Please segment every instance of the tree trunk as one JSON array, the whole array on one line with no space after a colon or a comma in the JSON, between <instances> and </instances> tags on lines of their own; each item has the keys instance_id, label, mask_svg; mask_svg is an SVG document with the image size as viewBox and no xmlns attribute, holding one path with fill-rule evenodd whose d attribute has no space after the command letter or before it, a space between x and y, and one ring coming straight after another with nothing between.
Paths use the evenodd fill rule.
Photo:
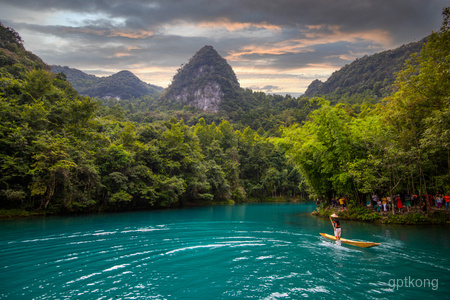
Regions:
<instances>
[{"instance_id":1,"label":"tree trunk","mask_svg":"<svg viewBox=\"0 0 450 300\"><path fill-rule=\"evenodd\" d=\"M420 163L419 166L419 199L422 199L423 190L422 187L422 169Z\"/></svg>"},{"instance_id":2,"label":"tree trunk","mask_svg":"<svg viewBox=\"0 0 450 300\"><path fill-rule=\"evenodd\" d=\"M44 205L44 209L47 209L47 207L54 193L55 188L56 184L56 177L54 173L52 175L51 183L49 187L49 191L48 196Z\"/></svg>"}]
</instances>

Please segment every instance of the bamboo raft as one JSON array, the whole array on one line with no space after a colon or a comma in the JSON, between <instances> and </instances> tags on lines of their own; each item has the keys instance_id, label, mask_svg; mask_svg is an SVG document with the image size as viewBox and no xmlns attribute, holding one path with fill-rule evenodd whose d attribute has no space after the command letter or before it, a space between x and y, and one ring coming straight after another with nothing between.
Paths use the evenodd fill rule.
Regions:
<instances>
[{"instance_id":1,"label":"bamboo raft","mask_svg":"<svg viewBox=\"0 0 450 300\"><path fill-rule=\"evenodd\" d=\"M379 243L369 242L355 241L342 238L340 239L341 243L343 243L359 247L366 248L382 245ZM320 235L326 238L331 240L336 241L336 237L335 236L324 233L320 233Z\"/></svg>"}]
</instances>

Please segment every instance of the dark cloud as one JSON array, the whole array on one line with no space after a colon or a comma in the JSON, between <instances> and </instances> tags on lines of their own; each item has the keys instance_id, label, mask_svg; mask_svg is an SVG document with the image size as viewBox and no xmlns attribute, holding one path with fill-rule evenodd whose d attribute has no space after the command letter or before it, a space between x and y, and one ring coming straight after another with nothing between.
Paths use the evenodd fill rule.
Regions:
<instances>
[{"instance_id":1,"label":"dark cloud","mask_svg":"<svg viewBox=\"0 0 450 300\"><path fill-rule=\"evenodd\" d=\"M326 64L332 66L338 67L343 65L352 59L348 58L344 58L353 47L353 44L345 42L338 42L327 44L317 45L311 48L310 51L295 53L295 52L279 54L254 54L242 55L241 58L245 61L240 63L236 63L237 66L241 66L250 61L256 67L262 69L271 69L275 68L285 70L292 70L304 68L314 65Z\"/></svg>"},{"instance_id":2,"label":"dark cloud","mask_svg":"<svg viewBox=\"0 0 450 300\"><path fill-rule=\"evenodd\" d=\"M180 20L196 22L203 21L213 21L219 18L225 18L237 22L267 23L282 26L296 26L329 24L341 27L343 31L353 32L357 30L380 29L382 28L394 33L395 38L405 39L420 38L426 35L439 26L441 19L437 17L444 6L448 5L448 0L433 0L429 1L419 0L341 0L337 1L327 0L233 0L221 1L199 0L182 1L176 0L157 0L153 1L139 0L130 1L112 0L95 1L75 0L1 0L5 4L17 7L40 11L49 11L61 10L82 13L101 13L108 17L118 17L126 19L126 25L136 28L151 28L159 24Z\"/></svg>"},{"instance_id":3,"label":"dark cloud","mask_svg":"<svg viewBox=\"0 0 450 300\"><path fill-rule=\"evenodd\" d=\"M331 72L359 57L391 48L423 38L434 30L438 30L442 21L441 14L442 8L448 5L448 0L280 0L228 0L224 1L198 0L181 1L177 0L96 0L92 1L78 0L2 0L3 11L9 10L10 14L0 12L0 18L3 23L16 29L24 37L26 46L50 64L61 64L82 69L127 69L151 67L169 68L174 69L189 60L196 51L206 44L211 45L236 68L238 77L248 77L250 70L256 71L253 76L265 77L266 71L277 70L279 80L283 80L286 72L316 65L324 66ZM52 20L43 23L41 16L53 15L67 15L71 22ZM270 91L284 89L278 81L276 84L260 84L262 90ZM35 17L28 19L22 17L23 13ZM316 76L305 74L299 77L305 78ZM36 35L44 38L39 42ZM172 29L178 24L177 30ZM299 76L297 71L293 76Z\"/></svg>"}]
</instances>

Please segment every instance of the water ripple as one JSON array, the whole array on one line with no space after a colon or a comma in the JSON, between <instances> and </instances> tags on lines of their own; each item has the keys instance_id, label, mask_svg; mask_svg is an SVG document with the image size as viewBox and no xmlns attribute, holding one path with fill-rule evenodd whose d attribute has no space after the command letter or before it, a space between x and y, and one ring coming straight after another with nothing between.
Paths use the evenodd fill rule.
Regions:
<instances>
[{"instance_id":1,"label":"water ripple","mask_svg":"<svg viewBox=\"0 0 450 300\"><path fill-rule=\"evenodd\" d=\"M329 221L321 223L320 219L306 215L299 218L296 209L302 211L306 206L238 206L125 214L68 219L62 229L60 219L46 221L41 230L36 229L40 224L31 222L29 228L19 223L16 231L4 230L0 240L0 298L53 299L266 299L297 299L301 297L319 298L368 299L392 298L394 291L388 284L390 278L402 278L410 274L431 278L437 274L442 281L450 269L448 243L444 236L439 236L438 241L446 241L436 248L426 248L427 236L413 237L421 242L413 243L397 238L394 230L388 235L376 232L380 229L373 225L358 233L383 243L380 247L365 249L336 244L319 236L320 226L329 226ZM441 291L399 289L394 295L399 298L445 296Z\"/></svg>"}]
</instances>

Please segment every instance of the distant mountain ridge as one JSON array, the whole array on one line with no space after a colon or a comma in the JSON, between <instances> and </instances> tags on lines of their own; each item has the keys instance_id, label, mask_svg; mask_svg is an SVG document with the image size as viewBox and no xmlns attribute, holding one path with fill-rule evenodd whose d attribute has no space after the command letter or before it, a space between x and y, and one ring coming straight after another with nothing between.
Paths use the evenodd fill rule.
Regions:
<instances>
[{"instance_id":1,"label":"distant mountain ridge","mask_svg":"<svg viewBox=\"0 0 450 300\"><path fill-rule=\"evenodd\" d=\"M225 59L220 56L212 46L207 45L202 48L191 58L187 64L181 67L173 78L172 84L170 85L162 96L160 100L162 104L171 108L181 108L184 106L192 106L205 111L216 112L220 110L225 110L229 107L234 105L233 102L240 100L240 93L241 89L235 73Z\"/></svg>"},{"instance_id":2,"label":"distant mountain ridge","mask_svg":"<svg viewBox=\"0 0 450 300\"><path fill-rule=\"evenodd\" d=\"M160 87L146 83L142 81L130 71L121 71L108 77L98 77L94 75L90 75L77 69L53 65L50 70L54 73L64 73L68 80L79 94L92 97L124 99L137 98L143 97L147 95L159 95L164 89Z\"/></svg>"},{"instance_id":3,"label":"distant mountain ridge","mask_svg":"<svg viewBox=\"0 0 450 300\"><path fill-rule=\"evenodd\" d=\"M398 48L377 53L373 55L363 57L358 59L336 71L324 82L316 80L311 83L303 96L309 97L320 96L327 96L338 100L343 97L350 97L356 95L368 96L380 99L385 97L393 92L393 86L396 76L395 74L403 68L406 60L410 58L411 54L419 53L426 40L426 37L420 41L403 45Z\"/></svg>"},{"instance_id":4,"label":"distant mountain ridge","mask_svg":"<svg viewBox=\"0 0 450 300\"><path fill-rule=\"evenodd\" d=\"M82 95L103 98L128 99L142 98L149 95L153 98L152 109L159 109L180 110L187 106L210 112L220 112L234 120L238 120L240 115L253 110L262 109L264 99L269 97L257 94L251 95L248 91L241 88L234 72L225 59L220 56L212 46L204 46L190 59L188 63L180 68L174 77L172 83L166 91L161 87L145 83L128 71L123 71L107 77L97 77L73 68L58 66L51 66L52 73L64 73L68 82ZM382 52L357 59L334 73L324 82L316 80L311 83L304 95L306 97L323 96L335 103L342 102L362 103L368 100L376 103L386 96L392 93L396 75L404 66L406 60L414 53L419 53L427 38L420 41L404 45L396 49ZM23 47L23 42L18 33L0 23L0 77L20 78L26 75L28 71L35 69L50 70L49 66L38 57Z\"/></svg>"}]
</instances>

